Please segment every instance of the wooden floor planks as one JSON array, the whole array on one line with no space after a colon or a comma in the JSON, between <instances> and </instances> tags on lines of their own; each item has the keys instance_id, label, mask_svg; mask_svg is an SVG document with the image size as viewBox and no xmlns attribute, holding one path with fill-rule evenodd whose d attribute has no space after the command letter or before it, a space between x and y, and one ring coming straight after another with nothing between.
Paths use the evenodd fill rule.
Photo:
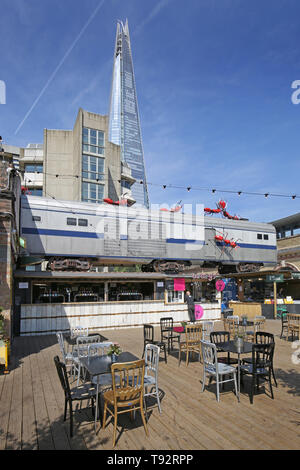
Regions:
<instances>
[{"instance_id":1,"label":"wooden floor planks","mask_svg":"<svg viewBox=\"0 0 300 470\"><path fill-rule=\"evenodd\" d=\"M133 422L125 415L119 421L116 449L133 450L139 449L162 450L249 450L300 449L300 365L292 362L292 343L280 338L280 323L275 320L267 320L266 330L274 333L276 341L274 362L278 388L273 387L275 400L270 399L268 384L265 393L263 384L259 394L255 395L253 406L249 400L249 378L244 379L245 387L241 389L241 399L238 403L231 384L226 384L217 403L214 382L201 393L202 381L202 364L193 359L187 367L183 359L179 367L177 352L170 353L166 365L161 354L159 369L159 385L162 395L162 414L152 399L148 411L149 438L146 437L139 412ZM94 419L90 409L75 410L74 437L70 439L69 420L63 421L64 397L53 361L54 355L60 354L55 334L47 336L21 337L14 339L10 364L10 374L0 375L0 450L112 450L112 421L108 421L105 429L94 430ZM122 348L140 357L143 345L141 328L105 331L105 336L121 344ZM222 322L215 324L215 329L223 329ZM159 330L155 326L155 336L159 337Z\"/></svg>"}]
</instances>

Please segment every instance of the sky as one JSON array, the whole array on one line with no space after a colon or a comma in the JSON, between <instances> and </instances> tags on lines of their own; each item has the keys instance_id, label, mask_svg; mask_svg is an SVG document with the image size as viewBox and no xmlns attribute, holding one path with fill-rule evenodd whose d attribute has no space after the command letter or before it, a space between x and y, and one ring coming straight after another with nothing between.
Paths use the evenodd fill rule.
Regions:
<instances>
[{"instance_id":1,"label":"sky","mask_svg":"<svg viewBox=\"0 0 300 470\"><path fill-rule=\"evenodd\" d=\"M292 84L300 78L300 2L296 0L146 0L0 0L1 9L0 24L0 134L7 145L25 146L29 143L43 143L43 129L72 129L79 108L104 115L108 113L117 20L128 19L140 117L149 196L152 204L201 204L214 209L218 200L225 199L228 213L259 222L268 222L299 212L300 191L299 186L300 162L299 154L300 104ZM271 196L265 197L267 193L283 195L288 197ZM259 193L264 195L247 195L242 192Z\"/></svg>"}]
</instances>

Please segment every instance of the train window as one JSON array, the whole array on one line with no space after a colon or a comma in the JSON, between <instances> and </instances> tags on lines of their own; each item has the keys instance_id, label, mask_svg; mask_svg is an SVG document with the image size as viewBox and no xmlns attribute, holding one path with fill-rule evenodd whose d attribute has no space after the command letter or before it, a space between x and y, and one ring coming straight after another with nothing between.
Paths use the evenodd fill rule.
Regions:
<instances>
[{"instance_id":1,"label":"train window","mask_svg":"<svg viewBox=\"0 0 300 470\"><path fill-rule=\"evenodd\" d=\"M269 238L268 234L264 234L264 240L268 240Z\"/></svg>"},{"instance_id":2,"label":"train window","mask_svg":"<svg viewBox=\"0 0 300 470\"><path fill-rule=\"evenodd\" d=\"M262 234L257 234L257 239L262 240Z\"/></svg>"},{"instance_id":3,"label":"train window","mask_svg":"<svg viewBox=\"0 0 300 470\"><path fill-rule=\"evenodd\" d=\"M73 226L77 225L77 221L76 218L67 218L67 225L73 225Z\"/></svg>"},{"instance_id":4,"label":"train window","mask_svg":"<svg viewBox=\"0 0 300 470\"><path fill-rule=\"evenodd\" d=\"M88 226L88 220L86 219L78 219L78 225L81 226Z\"/></svg>"},{"instance_id":5,"label":"train window","mask_svg":"<svg viewBox=\"0 0 300 470\"><path fill-rule=\"evenodd\" d=\"M32 216L32 220L35 221L41 221L41 217L39 216Z\"/></svg>"}]
</instances>

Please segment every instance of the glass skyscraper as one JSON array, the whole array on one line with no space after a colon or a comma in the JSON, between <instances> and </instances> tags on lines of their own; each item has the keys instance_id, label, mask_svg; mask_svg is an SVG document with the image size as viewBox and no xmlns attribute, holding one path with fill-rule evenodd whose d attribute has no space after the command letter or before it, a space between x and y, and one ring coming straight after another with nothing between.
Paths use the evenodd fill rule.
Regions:
<instances>
[{"instance_id":1,"label":"glass skyscraper","mask_svg":"<svg viewBox=\"0 0 300 470\"><path fill-rule=\"evenodd\" d=\"M149 208L149 200L147 186L141 133L133 65L131 51L128 23L126 19L125 25L118 20L117 27L111 93L110 99L109 120L109 141L121 146L121 157L130 167L132 171L132 176L137 180L131 187L132 195L137 203Z\"/></svg>"}]
</instances>

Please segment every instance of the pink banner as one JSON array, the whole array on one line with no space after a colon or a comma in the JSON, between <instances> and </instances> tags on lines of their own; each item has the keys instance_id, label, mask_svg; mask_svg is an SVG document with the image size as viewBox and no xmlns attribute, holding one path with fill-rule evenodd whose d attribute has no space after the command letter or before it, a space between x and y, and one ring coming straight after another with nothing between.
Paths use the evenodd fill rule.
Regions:
<instances>
[{"instance_id":1,"label":"pink banner","mask_svg":"<svg viewBox=\"0 0 300 470\"><path fill-rule=\"evenodd\" d=\"M184 291L185 289L185 279L183 278L175 278L174 281L174 291Z\"/></svg>"},{"instance_id":2,"label":"pink banner","mask_svg":"<svg viewBox=\"0 0 300 470\"><path fill-rule=\"evenodd\" d=\"M194 312L195 314L195 318L196 320L200 320L202 318L204 311L202 306L197 304L195 304L195 308Z\"/></svg>"},{"instance_id":3,"label":"pink banner","mask_svg":"<svg viewBox=\"0 0 300 470\"><path fill-rule=\"evenodd\" d=\"M224 281L220 280L217 280L216 283L216 290L220 292L224 290L225 286L225 285Z\"/></svg>"}]
</instances>

